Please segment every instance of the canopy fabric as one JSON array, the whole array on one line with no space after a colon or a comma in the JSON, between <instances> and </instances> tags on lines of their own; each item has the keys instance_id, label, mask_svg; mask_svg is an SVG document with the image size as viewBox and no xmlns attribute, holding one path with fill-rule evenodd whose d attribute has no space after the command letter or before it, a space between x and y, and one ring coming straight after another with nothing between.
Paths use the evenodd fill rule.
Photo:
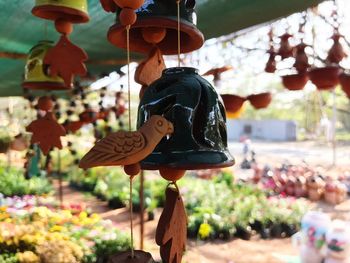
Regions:
<instances>
[{"instance_id":1,"label":"canopy fabric","mask_svg":"<svg viewBox=\"0 0 350 263\"><path fill-rule=\"evenodd\" d=\"M0 96L15 96L22 95L21 84L25 62L24 55L39 41L45 39L57 41L59 37L55 30L52 22L43 20L33 16L30 11L34 4L34 0L13 0L0 2ZM295 0L291 1L277 0L197 0L197 6L198 26L207 39L229 34L281 17L300 11L317 4L324 0ZM75 25L71 40L81 47L88 53L90 61L88 65L89 71L99 74L110 71L125 63L125 51L112 46L106 39L107 30L112 25L115 18L113 14L107 13L102 9L98 0L89 0L89 12L91 20L88 24ZM140 58L140 55L134 54L132 58ZM14 58L8 58L10 53Z\"/></svg>"}]
</instances>

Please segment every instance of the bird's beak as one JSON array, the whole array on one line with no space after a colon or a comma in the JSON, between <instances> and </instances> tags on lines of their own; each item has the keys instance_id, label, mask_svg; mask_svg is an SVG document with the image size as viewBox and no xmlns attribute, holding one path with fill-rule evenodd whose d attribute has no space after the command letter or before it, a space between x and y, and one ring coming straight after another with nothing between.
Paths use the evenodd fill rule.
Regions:
<instances>
[{"instance_id":1,"label":"bird's beak","mask_svg":"<svg viewBox=\"0 0 350 263\"><path fill-rule=\"evenodd\" d=\"M174 131L174 127L172 123L170 122L168 122L168 128L167 135L171 135Z\"/></svg>"}]
</instances>

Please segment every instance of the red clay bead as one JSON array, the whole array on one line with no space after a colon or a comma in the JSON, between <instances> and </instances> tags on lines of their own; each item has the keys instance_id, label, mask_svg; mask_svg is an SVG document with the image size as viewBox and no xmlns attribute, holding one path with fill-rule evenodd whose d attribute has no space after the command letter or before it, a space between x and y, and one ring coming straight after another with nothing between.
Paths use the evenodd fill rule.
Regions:
<instances>
[{"instance_id":1,"label":"red clay bead","mask_svg":"<svg viewBox=\"0 0 350 263\"><path fill-rule=\"evenodd\" d=\"M139 174L141 169L141 167L139 163L135 163L137 164L128 165L124 166L124 170L126 174L132 177L133 177Z\"/></svg>"},{"instance_id":2,"label":"red clay bead","mask_svg":"<svg viewBox=\"0 0 350 263\"><path fill-rule=\"evenodd\" d=\"M184 175L186 171L187 170L180 170L168 168L160 168L159 171L161 176L165 179L173 182L178 180L182 178Z\"/></svg>"},{"instance_id":3,"label":"red clay bead","mask_svg":"<svg viewBox=\"0 0 350 263\"><path fill-rule=\"evenodd\" d=\"M37 105L40 110L45 111L52 111L53 107L53 102L50 97L46 96L43 96L39 98Z\"/></svg>"},{"instance_id":4,"label":"red clay bead","mask_svg":"<svg viewBox=\"0 0 350 263\"><path fill-rule=\"evenodd\" d=\"M136 22L137 16L134 10L129 8L123 8L120 13L119 16L119 20L122 25L125 26L134 24Z\"/></svg>"},{"instance_id":5,"label":"red clay bead","mask_svg":"<svg viewBox=\"0 0 350 263\"><path fill-rule=\"evenodd\" d=\"M146 27L142 28L142 33L143 39L147 42L152 44L156 44L162 41L166 35L166 30L165 28L157 27Z\"/></svg>"},{"instance_id":6,"label":"red clay bead","mask_svg":"<svg viewBox=\"0 0 350 263\"><path fill-rule=\"evenodd\" d=\"M55 27L56 29L59 33L68 35L72 33L73 31L73 27L72 23L66 20L62 19L57 19L55 22Z\"/></svg>"},{"instance_id":7,"label":"red clay bead","mask_svg":"<svg viewBox=\"0 0 350 263\"><path fill-rule=\"evenodd\" d=\"M138 9L143 5L144 1L145 0L114 0L115 3L121 8L127 8L134 9L134 10Z\"/></svg>"}]
</instances>

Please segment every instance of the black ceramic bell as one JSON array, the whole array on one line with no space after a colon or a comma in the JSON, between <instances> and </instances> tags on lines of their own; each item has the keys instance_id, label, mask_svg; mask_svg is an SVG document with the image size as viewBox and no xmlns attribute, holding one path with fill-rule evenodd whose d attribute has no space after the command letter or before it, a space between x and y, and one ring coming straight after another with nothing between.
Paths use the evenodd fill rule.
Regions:
<instances>
[{"instance_id":1,"label":"black ceramic bell","mask_svg":"<svg viewBox=\"0 0 350 263\"><path fill-rule=\"evenodd\" d=\"M166 29L165 36L157 45L158 47L164 55L177 54L177 7L176 0L145 0L145 1L142 7L136 11L137 17L136 23L131 26L130 33L130 50L135 52L148 53L154 47L153 43L146 41L144 37L148 28L155 29ZM196 0L180 0L180 13L181 49L181 53L186 53L200 48L204 42L203 34L196 28L196 15L194 9ZM117 12L116 23L109 29L108 36L108 40L115 46L126 49L126 39L125 26L121 25L118 18L119 17L120 9Z\"/></svg>"},{"instance_id":2,"label":"black ceramic bell","mask_svg":"<svg viewBox=\"0 0 350 263\"><path fill-rule=\"evenodd\" d=\"M144 169L174 168L183 170L206 169L233 166L234 160L228 151L227 146L226 117L222 100L210 83L200 76L195 68L178 67L167 69L163 71L162 77L153 83L146 89L139 106L138 119L138 128L153 114L162 115L174 124L174 132L170 138L164 138L156 148L153 153L143 160L141 164Z\"/></svg>"}]
</instances>

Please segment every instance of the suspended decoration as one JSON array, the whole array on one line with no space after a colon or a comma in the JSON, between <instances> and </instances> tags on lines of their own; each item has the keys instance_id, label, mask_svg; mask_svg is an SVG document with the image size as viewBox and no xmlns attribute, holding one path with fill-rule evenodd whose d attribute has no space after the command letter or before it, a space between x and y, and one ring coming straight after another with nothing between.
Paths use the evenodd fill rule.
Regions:
<instances>
[{"instance_id":1,"label":"suspended decoration","mask_svg":"<svg viewBox=\"0 0 350 263\"><path fill-rule=\"evenodd\" d=\"M269 56L269 58L266 64L265 68L265 72L270 73L274 73L276 70L276 55L277 55L274 49L273 39L274 35L273 33L273 29L271 28L268 35L269 37L269 43L270 47L268 52Z\"/></svg>"},{"instance_id":2,"label":"suspended decoration","mask_svg":"<svg viewBox=\"0 0 350 263\"><path fill-rule=\"evenodd\" d=\"M214 78L214 83L216 86L221 79L221 74L227 71L232 69L232 66L222 66L224 67L214 68L212 69L203 74L203 76L208 76L212 75Z\"/></svg>"},{"instance_id":3,"label":"suspended decoration","mask_svg":"<svg viewBox=\"0 0 350 263\"><path fill-rule=\"evenodd\" d=\"M289 39L293 36L290 34L286 33L281 36L280 37L280 47L277 53L283 59L284 59L295 56L294 55L294 50L295 50L291 45L289 41Z\"/></svg>"},{"instance_id":4,"label":"suspended decoration","mask_svg":"<svg viewBox=\"0 0 350 263\"><path fill-rule=\"evenodd\" d=\"M121 17L129 13L128 9L136 10L137 20L130 29L130 50L136 52L144 53L148 54L156 45L164 55L173 55L178 53L177 36L177 31L178 25L177 18L177 7L176 0L163 0L145 1L120 1L116 0L117 5L121 2L120 8L116 10L119 17L116 24L109 29L108 36L108 40L115 46L126 49L127 45L125 30L125 21L120 21ZM184 1L180 1L180 23L181 53L187 53L198 49L204 44L204 38L202 34L195 25L194 14L195 0L188 0ZM133 6L127 6L134 2L139 5ZM100 1L104 3L109 1ZM140 9L140 4L142 5Z\"/></svg>"},{"instance_id":5,"label":"suspended decoration","mask_svg":"<svg viewBox=\"0 0 350 263\"><path fill-rule=\"evenodd\" d=\"M327 90L334 89L339 83L339 77L338 77L341 72L341 69L337 66L335 66L331 65L333 66L328 66L317 68L311 68L308 73L310 79L312 83L316 86L318 90Z\"/></svg>"},{"instance_id":6,"label":"suspended decoration","mask_svg":"<svg viewBox=\"0 0 350 263\"><path fill-rule=\"evenodd\" d=\"M340 40L342 36L337 32L332 36L333 44L333 45L331 48L328 53L327 60L329 63L333 63L337 64L341 62L346 56L347 58L347 53L345 52L343 47L341 43L340 44Z\"/></svg>"},{"instance_id":7,"label":"suspended decoration","mask_svg":"<svg viewBox=\"0 0 350 263\"><path fill-rule=\"evenodd\" d=\"M345 72L343 72L343 73L339 75L339 79L341 86L342 89L349 99L350 97L350 74Z\"/></svg>"},{"instance_id":8,"label":"suspended decoration","mask_svg":"<svg viewBox=\"0 0 350 263\"><path fill-rule=\"evenodd\" d=\"M305 73L310 66L309 59L305 51L305 49L307 46L306 44L302 42L296 46L296 53L294 65L293 65L298 73L303 74L301 73Z\"/></svg>"},{"instance_id":9,"label":"suspended decoration","mask_svg":"<svg viewBox=\"0 0 350 263\"><path fill-rule=\"evenodd\" d=\"M220 96L222 97L225 106L226 112L236 112L240 110L247 98L236 95L228 94L224 94Z\"/></svg>"},{"instance_id":10,"label":"suspended decoration","mask_svg":"<svg viewBox=\"0 0 350 263\"><path fill-rule=\"evenodd\" d=\"M60 137L66 135L66 132L63 126L58 123L52 111L53 107L53 103L50 97L44 96L39 99L38 104L38 109L45 112L45 115L41 118L35 120L29 124L26 129L29 132L33 133L31 140L31 144L37 144L46 156L52 148L56 147L62 150L62 146L61 142Z\"/></svg>"},{"instance_id":11,"label":"suspended decoration","mask_svg":"<svg viewBox=\"0 0 350 263\"><path fill-rule=\"evenodd\" d=\"M72 85L74 75L84 76L87 72L84 62L88 58L86 53L80 48L70 42L69 36L73 30L72 23L85 23L89 21L89 18L87 8L87 0L54 0L56 1L48 0L36 0L35 6L32 10L33 15L45 19L55 21L55 28L61 35L60 39L57 44L48 51L44 58L44 64L48 66L48 75L55 77L60 76L64 81L64 85L69 89Z\"/></svg>"},{"instance_id":12,"label":"suspended decoration","mask_svg":"<svg viewBox=\"0 0 350 263\"><path fill-rule=\"evenodd\" d=\"M26 64L25 69L24 80L22 84L24 88L35 90L63 90L68 88L64 83L63 79L57 76L50 76L48 70L48 66L44 63L44 59L49 50L52 49L52 41L41 41L31 49L28 55Z\"/></svg>"},{"instance_id":13,"label":"suspended decoration","mask_svg":"<svg viewBox=\"0 0 350 263\"><path fill-rule=\"evenodd\" d=\"M270 73L274 73L276 70L276 53L272 50L271 50L267 53L269 53L269 58L265 67L265 72Z\"/></svg>"},{"instance_id":14,"label":"suspended decoration","mask_svg":"<svg viewBox=\"0 0 350 263\"><path fill-rule=\"evenodd\" d=\"M150 254L139 250L134 250L133 243L132 196L132 179L143 169L159 170L161 176L171 182L166 190L166 203L157 227L156 242L160 247L162 262L169 263L180 263L186 247L187 218L184 205L176 181L182 178L188 169L199 169L225 167L233 165L234 161L227 149L226 114L221 98L210 84L198 74L196 69L180 67L180 54L200 48L204 40L203 36L193 23L195 0L182 1L178 0L167 1L159 0L150 1L101 0L102 7L108 12L117 12L117 22L109 29L108 40L117 47L127 49L128 69L128 98L129 130L110 133L104 138L96 142L94 147L82 158L79 165L84 169L99 166L124 166L124 172L130 176L130 213L131 251L116 254L109 258L109 262L154 262ZM138 113L137 131L131 131L130 98L130 51L145 53L149 56L138 66L134 79L143 86L140 92L140 102ZM164 54L177 54L179 66L174 68L166 69L162 56ZM123 106L123 98L117 95L116 102ZM120 105L116 105L115 113L117 112Z\"/></svg>"},{"instance_id":15,"label":"suspended decoration","mask_svg":"<svg viewBox=\"0 0 350 263\"><path fill-rule=\"evenodd\" d=\"M282 82L285 88L292 91L298 90L302 90L305 86L309 80L309 78L308 74L304 72L305 73L299 73L287 75L282 76Z\"/></svg>"},{"instance_id":16,"label":"suspended decoration","mask_svg":"<svg viewBox=\"0 0 350 263\"><path fill-rule=\"evenodd\" d=\"M155 114L163 116L173 123L175 128L174 132L169 140L163 140L158 144L153 153L141 162L143 169L158 169L161 167L185 170L214 168L232 166L234 162L227 149L226 119L225 110L220 98L215 89L203 78L198 73L195 68L167 68L160 79L151 84L145 92L140 102L139 108L138 127L141 127L147 120L151 116Z\"/></svg>"},{"instance_id":17,"label":"suspended decoration","mask_svg":"<svg viewBox=\"0 0 350 263\"><path fill-rule=\"evenodd\" d=\"M255 109L262 109L268 107L272 100L272 94L269 92L264 92L266 93L253 94L248 96L247 98Z\"/></svg>"}]
</instances>

